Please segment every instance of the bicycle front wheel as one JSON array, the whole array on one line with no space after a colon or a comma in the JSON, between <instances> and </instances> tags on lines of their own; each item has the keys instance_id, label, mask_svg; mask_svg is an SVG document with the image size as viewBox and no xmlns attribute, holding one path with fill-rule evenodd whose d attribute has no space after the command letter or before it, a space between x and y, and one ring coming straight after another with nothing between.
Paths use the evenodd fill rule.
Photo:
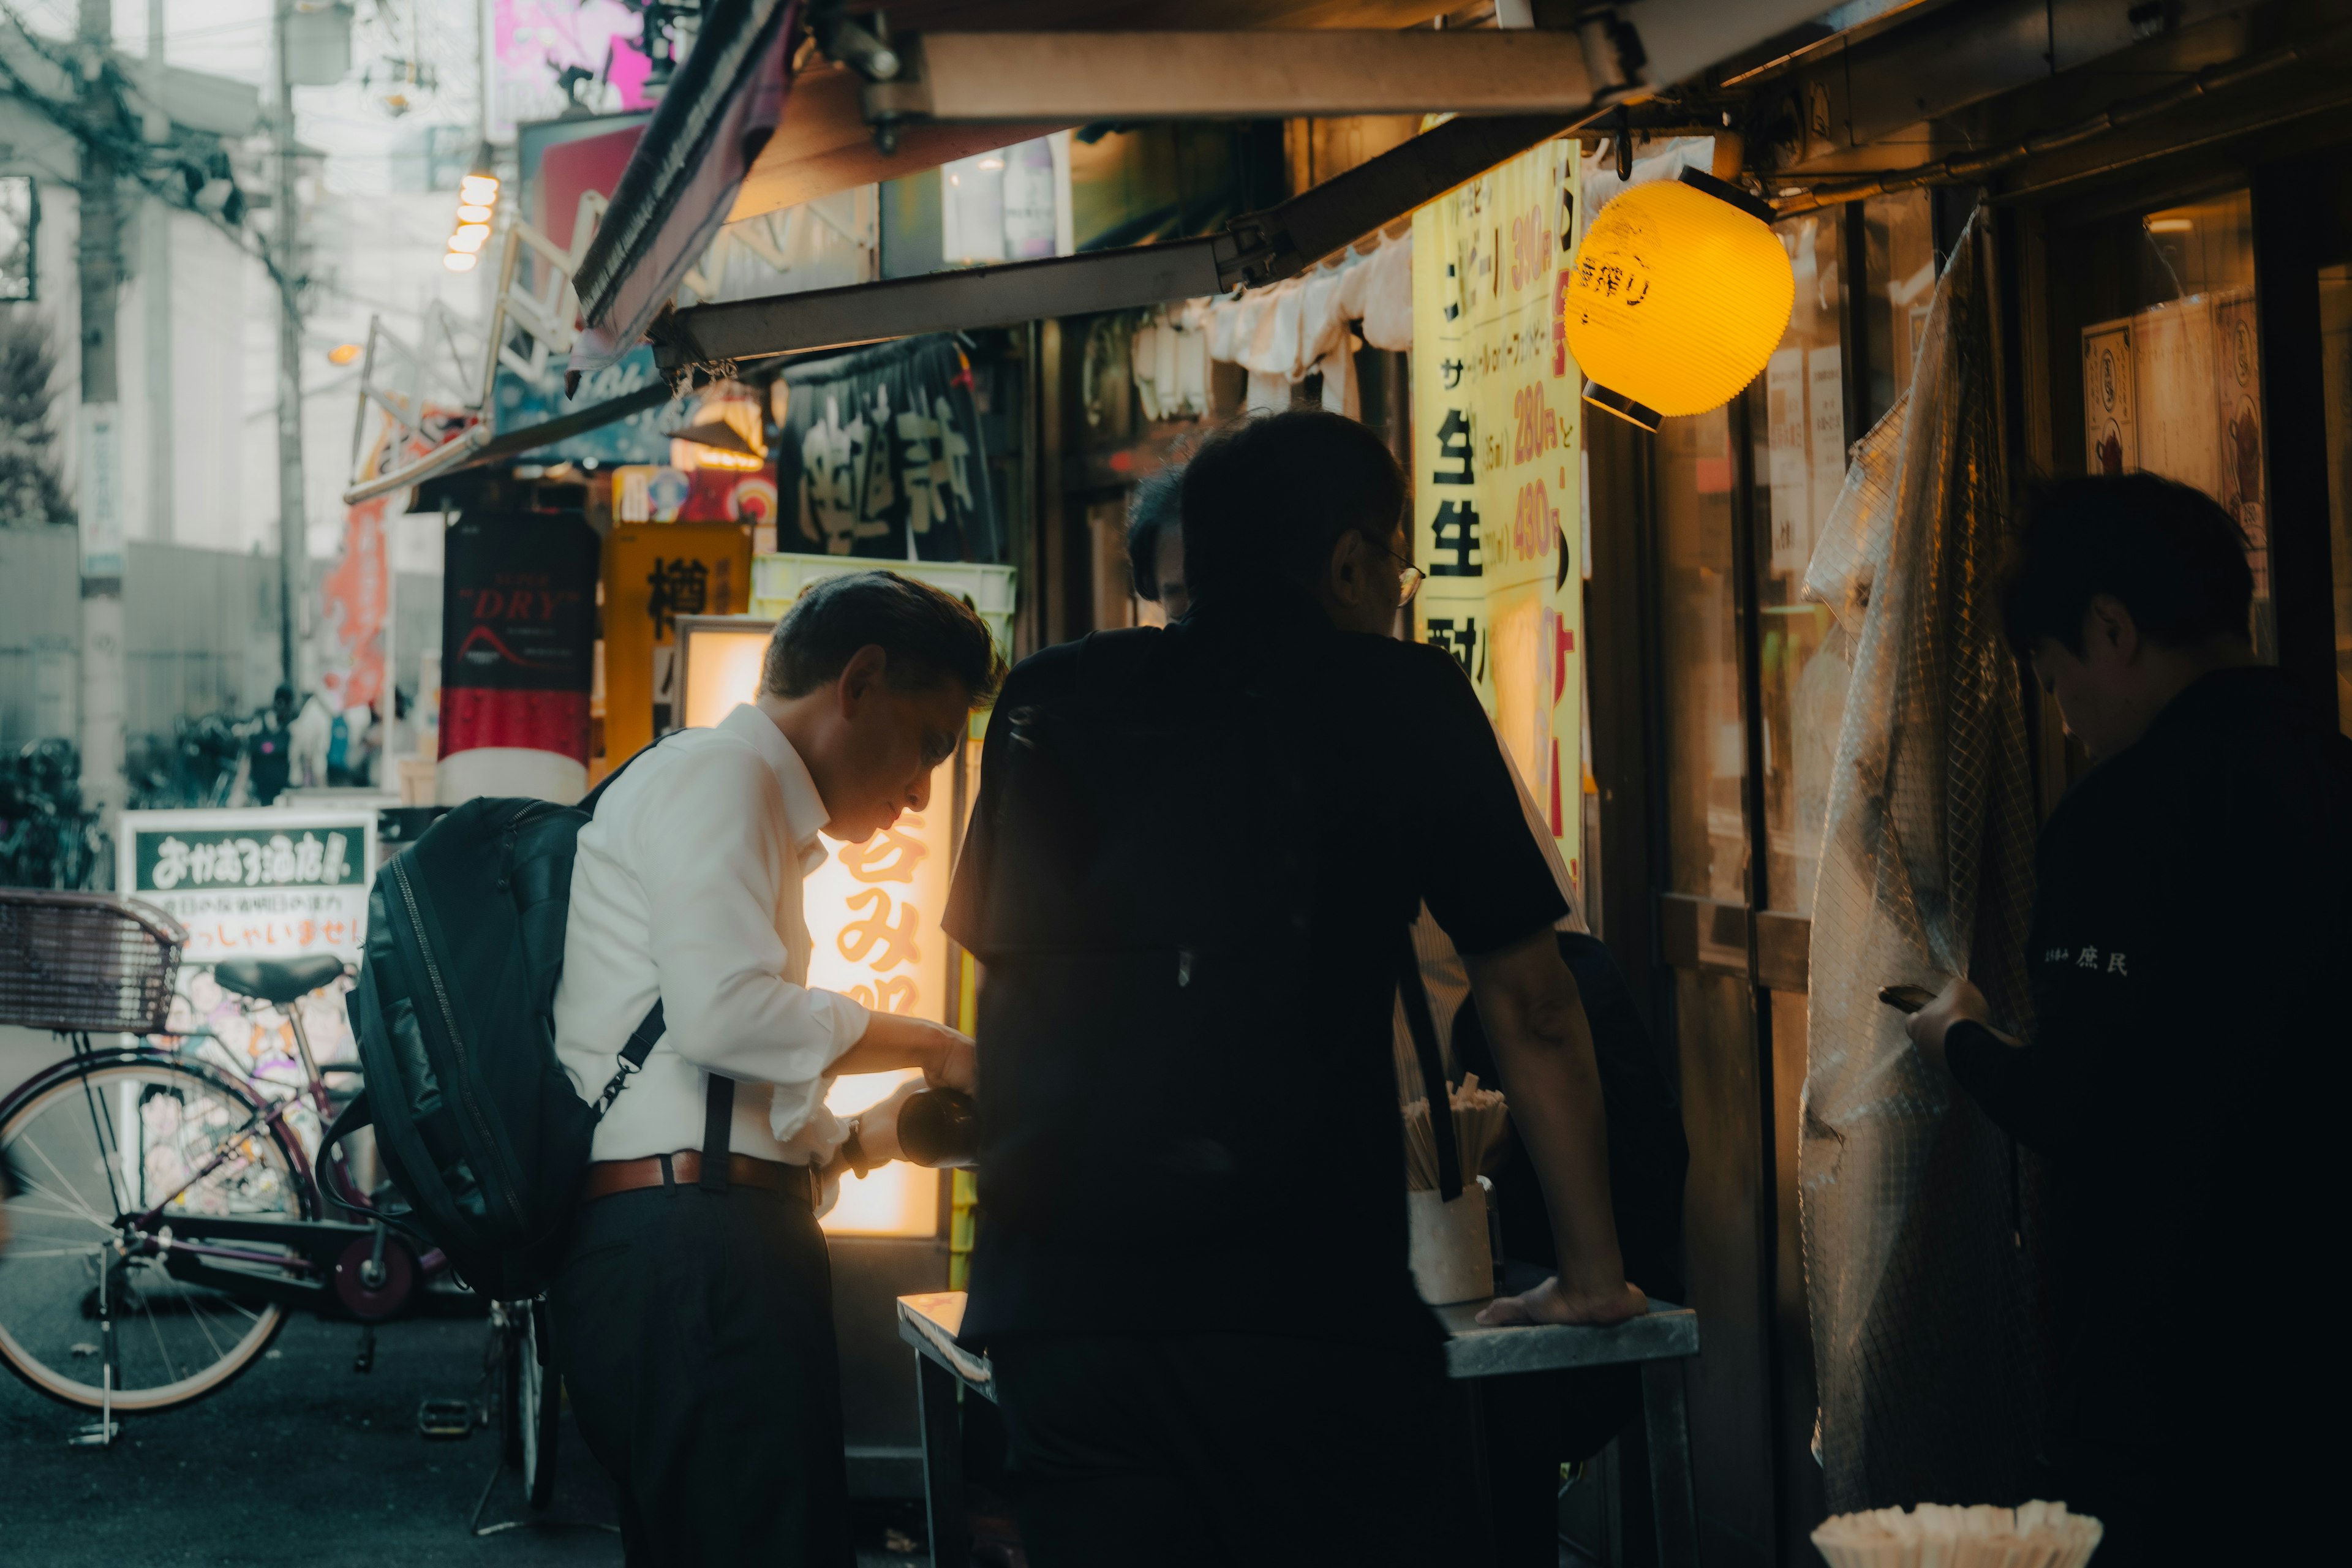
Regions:
<instances>
[{"instance_id":1,"label":"bicycle front wheel","mask_svg":"<svg viewBox=\"0 0 2352 1568\"><path fill-rule=\"evenodd\" d=\"M124 1218L163 1204L153 1235L166 1241L174 1215L294 1220L310 1216L309 1192L281 1131L259 1120L257 1101L229 1077L149 1053L129 1053L58 1070L18 1093L0 1124L0 1159L5 1159L8 1250L0 1256L0 1360L37 1391L69 1405L96 1409L106 1397L107 1338L112 1339L112 1407L117 1411L154 1411L187 1403L222 1386L263 1352L283 1325L288 1310L259 1292L175 1279L162 1256L121 1256ZM292 1249L261 1242L238 1245L256 1256L236 1266L257 1281L296 1272Z\"/></svg>"}]
</instances>

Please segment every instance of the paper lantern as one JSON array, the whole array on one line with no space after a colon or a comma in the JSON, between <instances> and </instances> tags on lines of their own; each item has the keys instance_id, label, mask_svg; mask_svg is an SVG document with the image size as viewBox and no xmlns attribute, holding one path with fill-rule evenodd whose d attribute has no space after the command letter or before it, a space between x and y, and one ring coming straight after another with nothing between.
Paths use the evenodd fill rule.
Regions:
<instances>
[{"instance_id":1,"label":"paper lantern","mask_svg":"<svg viewBox=\"0 0 2352 1568\"><path fill-rule=\"evenodd\" d=\"M1678 182L1657 181L1631 186L1598 213L1572 262L1559 295L1566 342L1587 377L1586 400L1654 431L1662 416L1696 415L1725 405L1762 371L1791 317L1795 279L1786 250L1769 226L1770 208L1736 187L1695 170L1685 170Z\"/></svg>"}]
</instances>

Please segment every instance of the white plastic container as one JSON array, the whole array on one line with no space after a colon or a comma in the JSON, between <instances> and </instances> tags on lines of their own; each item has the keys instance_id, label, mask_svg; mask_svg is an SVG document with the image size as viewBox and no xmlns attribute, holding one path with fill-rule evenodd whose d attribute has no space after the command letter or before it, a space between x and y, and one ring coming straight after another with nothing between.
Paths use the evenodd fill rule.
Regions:
<instances>
[{"instance_id":1,"label":"white plastic container","mask_svg":"<svg viewBox=\"0 0 2352 1568\"><path fill-rule=\"evenodd\" d=\"M1465 1184L1462 1193L1448 1204L1434 1191L1407 1191L1411 1266L1419 1294L1427 1305L1437 1306L1483 1300L1493 1296L1493 1260L1487 1218L1487 1181L1483 1175Z\"/></svg>"}]
</instances>

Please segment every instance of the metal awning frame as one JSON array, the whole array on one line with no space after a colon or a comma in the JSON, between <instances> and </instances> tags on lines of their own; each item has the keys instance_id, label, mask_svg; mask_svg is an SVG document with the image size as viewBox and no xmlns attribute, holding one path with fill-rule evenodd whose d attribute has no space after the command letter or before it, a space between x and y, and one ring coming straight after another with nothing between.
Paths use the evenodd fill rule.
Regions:
<instances>
[{"instance_id":1,"label":"metal awning frame","mask_svg":"<svg viewBox=\"0 0 2352 1568\"><path fill-rule=\"evenodd\" d=\"M1528 115L1615 100L1640 87L1621 47L1622 31L1597 18L1569 30L965 33L908 34L888 51L852 52L850 63L868 78L860 99L866 121L878 130L918 121L1007 122L1249 119L1446 111L1460 115Z\"/></svg>"},{"instance_id":2,"label":"metal awning frame","mask_svg":"<svg viewBox=\"0 0 2352 1568\"><path fill-rule=\"evenodd\" d=\"M1297 274L1434 197L1538 143L1565 132L1594 110L1588 104L1575 113L1455 119L1265 212L1243 216L1219 233L1192 239L986 267L689 308L657 319L651 332L659 365L667 373L936 331L1012 325L1034 320L1140 307L1266 285Z\"/></svg>"}]
</instances>

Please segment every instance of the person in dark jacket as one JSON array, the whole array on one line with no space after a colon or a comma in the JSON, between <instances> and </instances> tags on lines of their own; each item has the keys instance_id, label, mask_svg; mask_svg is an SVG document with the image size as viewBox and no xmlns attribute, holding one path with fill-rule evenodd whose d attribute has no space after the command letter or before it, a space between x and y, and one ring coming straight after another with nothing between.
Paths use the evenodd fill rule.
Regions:
<instances>
[{"instance_id":1,"label":"person in dark jacket","mask_svg":"<svg viewBox=\"0 0 2352 1568\"><path fill-rule=\"evenodd\" d=\"M2151 1562L2275 1561L2247 1536L2317 1505L2299 1489L2294 1411L2331 1407L2303 1350L2259 1332L2264 1295L2293 1290L2313 1241L2299 1216L2336 1210L2315 1160L2344 1036L2336 999L2352 903L2352 742L2285 672L2258 663L2248 634L2252 580L2239 530L2217 502L2193 489L2146 474L2068 480L2037 499L2004 593L2008 635L2094 761L2042 829L2028 956L2035 1016L2029 1043L1994 1028L1985 996L1961 978L1909 1021L1910 1035L2002 1128L2051 1162L2058 1369L2047 1455L2055 1496L2106 1522L2100 1568Z\"/></svg>"},{"instance_id":2,"label":"person in dark jacket","mask_svg":"<svg viewBox=\"0 0 2352 1568\"><path fill-rule=\"evenodd\" d=\"M1133 589L1139 598L1158 603L1167 622L1180 620L1190 607L1191 598L1185 578L1181 499L1183 463L1189 449L1138 482L1129 500L1127 542Z\"/></svg>"}]
</instances>

